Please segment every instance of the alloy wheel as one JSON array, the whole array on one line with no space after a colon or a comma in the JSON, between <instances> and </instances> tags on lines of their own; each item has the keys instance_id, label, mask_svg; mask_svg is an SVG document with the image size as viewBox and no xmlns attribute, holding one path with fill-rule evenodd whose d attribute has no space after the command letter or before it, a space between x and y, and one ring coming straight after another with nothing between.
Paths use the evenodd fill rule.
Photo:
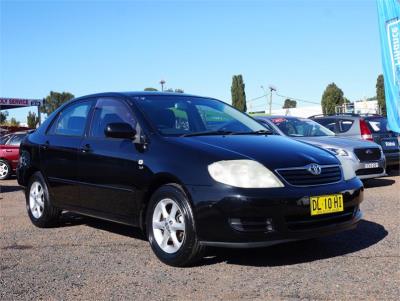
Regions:
<instances>
[{"instance_id":1,"label":"alloy wheel","mask_svg":"<svg viewBox=\"0 0 400 301\"><path fill-rule=\"evenodd\" d=\"M38 219L43 215L44 209L44 191L42 186L40 182L36 181L32 183L30 190L29 198L29 202L30 210L34 218Z\"/></svg>"},{"instance_id":2,"label":"alloy wheel","mask_svg":"<svg viewBox=\"0 0 400 301\"><path fill-rule=\"evenodd\" d=\"M4 177L8 174L9 170L9 168L7 164L3 162L0 162L0 177Z\"/></svg>"},{"instance_id":3,"label":"alloy wheel","mask_svg":"<svg viewBox=\"0 0 400 301\"><path fill-rule=\"evenodd\" d=\"M159 201L156 206L153 213L152 223L152 227L155 239L159 247L165 252L170 254L175 253L179 250L182 245L185 238L185 223L181 208L179 206L174 200L167 198Z\"/></svg>"}]
</instances>

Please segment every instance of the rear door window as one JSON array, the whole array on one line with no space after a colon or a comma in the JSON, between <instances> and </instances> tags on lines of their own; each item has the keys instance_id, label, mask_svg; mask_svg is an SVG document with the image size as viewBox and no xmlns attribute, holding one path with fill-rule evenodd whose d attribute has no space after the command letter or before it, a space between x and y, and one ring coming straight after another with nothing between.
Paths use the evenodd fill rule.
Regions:
<instances>
[{"instance_id":1,"label":"rear door window","mask_svg":"<svg viewBox=\"0 0 400 301\"><path fill-rule=\"evenodd\" d=\"M83 136L85 130L87 118L90 111L92 105L92 101L83 101L71 105L67 107L62 111L60 113L57 120L52 126L51 133L55 135L76 136Z\"/></svg>"}]
</instances>

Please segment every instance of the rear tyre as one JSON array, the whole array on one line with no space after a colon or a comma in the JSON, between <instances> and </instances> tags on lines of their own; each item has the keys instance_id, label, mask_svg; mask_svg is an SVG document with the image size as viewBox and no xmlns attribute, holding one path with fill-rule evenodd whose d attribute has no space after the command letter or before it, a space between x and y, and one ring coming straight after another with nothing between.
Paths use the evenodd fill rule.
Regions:
<instances>
[{"instance_id":1,"label":"rear tyre","mask_svg":"<svg viewBox=\"0 0 400 301\"><path fill-rule=\"evenodd\" d=\"M197 237L193 212L187 197L182 187L176 184L168 184L161 187L153 194L149 203L146 218L146 222L147 236L152 249L158 258L163 262L169 265L179 267L188 266L192 265L201 258L204 253L205 247L201 245Z\"/></svg>"},{"instance_id":2,"label":"rear tyre","mask_svg":"<svg viewBox=\"0 0 400 301\"><path fill-rule=\"evenodd\" d=\"M9 178L10 177L12 172L10 164L6 161L4 160L0 160L0 180L4 180Z\"/></svg>"},{"instance_id":3,"label":"rear tyre","mask_svg":"<svg viewBox=\"0 0 400 301\"><path fill-rule=\"evenodd\" d=\"M26 206L29 217L34 225L41 228L51 227L56 225L59 220L60 210L51 204L49 195L47 185L41 173L37 171L30 179L27 187L25 192L26 196Z\"/></svg>"}]
</instances>

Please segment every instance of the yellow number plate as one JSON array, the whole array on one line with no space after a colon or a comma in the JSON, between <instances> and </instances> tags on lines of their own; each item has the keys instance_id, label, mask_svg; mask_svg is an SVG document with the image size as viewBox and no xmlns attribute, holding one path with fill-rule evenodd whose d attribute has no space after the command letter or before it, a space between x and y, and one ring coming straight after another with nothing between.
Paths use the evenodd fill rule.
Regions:
<instances>
[{"instance_id":1,"label":"yellow number plate","mask_svg":"<svg viewBox=\"0 0 400 301\"><path fill-rule=\"evenodd\" d=\"M344 210L343 201L343 196L340 194L335 194L333 195L324 195L320 196L310 197L310 205L311 215L318 215L338 212L342 212Z\"/></svg>"}]
</instances>

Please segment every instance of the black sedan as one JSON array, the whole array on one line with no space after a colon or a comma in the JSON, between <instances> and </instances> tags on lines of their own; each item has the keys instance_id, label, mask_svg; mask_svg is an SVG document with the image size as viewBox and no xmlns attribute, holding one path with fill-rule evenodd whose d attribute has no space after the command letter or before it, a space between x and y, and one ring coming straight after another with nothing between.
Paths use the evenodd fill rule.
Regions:
<instances>
[{"instance_id":1,"label":"black sedan","mask_svg":"<svg viewBox=\"0 0 400 301\"><path fill-rule=\"evenodd\" d=\"M223 102L213 99L183 94L133 92L129 93L107 93L85 96L68 102L56 111L32 134L21 143L21 157L17 171L19 183L26 187L26 204L30 219L37 227L47 227L56 224L62 210L69 211L139 227L145 232L153 250L160 260L170 265L179 266L190 265L201 257L206 246L234 247L260 247L288 241L312 238L354 228L361 217L359 206L363 198L363 186L346 160L340 161L329 152L288 138L272 135L256 121Z\"/></svg>"}]
</instances>

